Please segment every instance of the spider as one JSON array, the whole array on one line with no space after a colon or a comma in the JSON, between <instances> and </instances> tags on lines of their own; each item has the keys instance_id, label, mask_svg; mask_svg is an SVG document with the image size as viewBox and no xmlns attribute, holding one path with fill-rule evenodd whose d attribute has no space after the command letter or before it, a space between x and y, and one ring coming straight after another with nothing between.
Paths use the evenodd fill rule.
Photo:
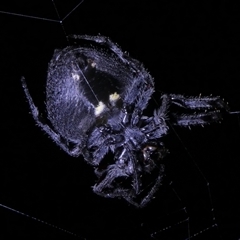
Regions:
<instances>
[{"instance_id":1,"label":"spider","mask_svg":"<svg viewBox=\"0 0 240 240\"><path fill-rule=\"evenodd\" d=\"M29 104L33 118L39 127L48 134L55 143L71 156L76 157L83 156L87 163L93 166L97 179L96 183L93 187L93 191L97 194L109 198L122 198L137 207L143 207L153 199L155 193L163 183L164 173L164 158L168 151L164 146L163 137L168 134L170 124L185 127L204 125L214 122L218 122L222 117L222 111L228 111L228 105L218 97L209 96L201 97L187 97L175 94L162 94L160 106L154 110L151 116L146 116L142 113L146 108L154 92L154 80L141 63L122 51L118 45L113 43L109 38L102 36L72 35L73 44L61 50L56 49L49 64L46 88L46 109L48 117L48 121L43 121L26 85L25 79L22 77L22 85Z\"/></svg>"}]
</instances>

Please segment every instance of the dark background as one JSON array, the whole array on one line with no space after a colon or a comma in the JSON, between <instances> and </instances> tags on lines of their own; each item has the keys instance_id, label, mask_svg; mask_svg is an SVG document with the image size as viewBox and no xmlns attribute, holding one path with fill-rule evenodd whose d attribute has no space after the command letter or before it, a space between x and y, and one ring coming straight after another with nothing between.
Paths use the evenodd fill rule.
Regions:
<instances>
[{"instance_id":1,"label":"dark background","mask_svg":"<svg viewBox=\"0 0 240 240\"><path fill-rule=\"evenodd\" d=\"M36 105L44 113L45 86L48 64L55 48L64 48L68 44L62 28L59 23L15 16L0 13L0 41L1 121L0 196L0 204L10 207L36 218L72 232L85 239L188 239L188 229L191 236L197 234L193 239L240 239L240 217L239 196L240 182L239 171L240 122L238 115L226 115L222 123L208 126L204 128L196 127L191 130L175 128L176 133L171 129L165 141L171 153L166 158L166 176L165 184L156 195L155 199L144 209L137 209L122 200L114 199L105 199L94 194L91 189L95 179L92 168L81 158L72 158L61 150L36 126L29 112L29 108L20 83L21 76L25 76L27 83ZM101 1L85 0L63 23L66 34L100 34L108 36L133 57L143 62L155 79L157 91L190 95L219 95L225 99L233 111L240 110L240 91L239 87L240 67L240 44L239 6L220 0L216 5L211 1L192 2L180 1L122 1ZM73 239L77 237L2 207L0 207L0 239L8 239L15 237L38 239ZM51 1L1 1L0 10L58 20ZM66 2L55 0L61 18L65 16L79 1ZM212 212L217 220L214 222Z\"/></svg>"}]
</instances>

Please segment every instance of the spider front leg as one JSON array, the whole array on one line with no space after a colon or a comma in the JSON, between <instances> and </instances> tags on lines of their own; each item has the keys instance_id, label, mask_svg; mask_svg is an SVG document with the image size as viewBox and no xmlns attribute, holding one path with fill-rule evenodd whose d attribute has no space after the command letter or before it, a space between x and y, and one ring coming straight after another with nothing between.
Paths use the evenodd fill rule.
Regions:
<instances>
[{"instance_id":1,"label":"spider front leg","mask_svg":"<svg viewBox=\"0 0 240 240\"><path fill-rule=\"evenodd\" d=\"M143 197L143 198L139 203L135 200L133 199L138 197L135 193L129 194L125 196L122 197L131 204L139 208L143 208L144 207L153 199L154 195L158 190L162 184L163 179L164 175L164 167L165 166L161 165L159 167L159 172L157 177L155 181L155 183L151 189L147 194L147 195Z\"/></svg>"},{"instance_id":2,"label":"spider front leg","mask_svg":"<svg viewBox=\"0 0 240 240\"><path fill-rule=\"evenodd\" d=\"M222 111L229 112L229 108L227 104L219 97L207 97L209 96L203 97L184 97L183 95L169 94L168 97L171 104L176 106L186 111L186 113L179 114L176 112L170 112L170 117L171 121L174 125L183 126L188 126L201 125L201 126L215 122L219 122L222 118Z\"/></svg>"},{"instance_id":3,"label":"spider front leg","mask_svg":"<svg viewBox=\"0 0 240 240\"><path fill-rule=\"evenodd\" d=\"M227 104L218 96L214 97L210 96L210 97L207 96L201 97L201 94L199 97L195 97L191 96L190 97L186 97L182 95L172 94L167 95L170 97L172 103L182 108L194 110L200 109L202 110L219 109L217 110L223 109L227 111L229 111L229 108Z\"/></svg>"},{"instance_id":4,"label":"spider front leg","mask_svg":"<svg viewBox=\"0 0 240 240\"><path fill-rule=\"evenodd\" d=\"M173 118L172 122L173 124L174 125L186 127L195 126L199 125L202 126L209 124L213 122L219 122L222 118L222 113L221 115L220 111L209 111L211 112L202 113L196 114L198 113L189 114L185 115L185 114L180 115L174 114L172 114Z\"/></svg>"},{"instance_id":5,"label":"spider front leg","mask_svg":"<svg viewBox=\"0 0 240 240\"><path fill-rule=\"evenodd\" d=\"M93 187L93 191L97 194L101 196L109 198L122 197L126 194L128 193L128 189L124 189L119 187L120 186L114 186L114 181L120 178L124 178L126 179L129 177L123 169L119 168L116 164L113 164L109 166L103 171L99 171L98 167L95 170L95 174L99 177L97 178L101 179L99 183L95 184Z\"/></svg>"},{"instance_id":6,"label":"spider front leg","mask_svg":"<svg viewBox=\"0 0 240 240\"><path fill-rule=\"evenodd\" d=\"M150 192L145 193L145 195L141 197L141 193L145 190L143 189L137 193L135 187L123 188L120 183L120 185L116 185L115 181L121 178L122 178L122 181L127 181L128 177L129 178L133 181L134 176L130 176L123 171L124 170L119 168L115 165L111 165L106 172L106 176L105 177L100 183L93 186L93 191L97 194L104 197L110 198L114 198L119 197L123 198L128 202L133 205L139 208L141 208L145 206L152 200L154 195L157 191L161 185L162 183L164 172L164 166L162 165L159 166L159 172L154 184L149 191Z\"/></svg>"},{"instance_id":7,"label":"spider front leg","mask_svg":"<svg viewBox=\"0 0 240 240\"><path fill-rule=\"evenodd\" d=\"M51 137L52 140L58 145L67 153L71 156L77 157L81 154L80 145L81 144L75 144L75 145L71 150L69 147L62 139L60 135L55 132L52 128L41 120L38 109L35 105L27 87L27 85L24 77L22 77L21 80L23 89L29 104L31 111L33 117L38 126Z\"/></svg>"}]
</instances>

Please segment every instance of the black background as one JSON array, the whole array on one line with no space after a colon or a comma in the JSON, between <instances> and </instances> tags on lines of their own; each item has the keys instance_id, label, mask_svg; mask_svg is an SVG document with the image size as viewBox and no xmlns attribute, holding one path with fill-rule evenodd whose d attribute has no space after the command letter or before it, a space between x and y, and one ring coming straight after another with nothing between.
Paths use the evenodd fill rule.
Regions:
<instances>
[{"instance_id":1,"label":"black background","mask_svg":"<svg viewBox=\"0 0 240 240\"><path fill-rule=\"evenodd\" d=\"M0 193L0 203L74 233L85 239L187 239L189 228L191 236L197 234L193 239L240 239L240 209L239 205L240 173L239 155L240 131L239 118L235 115L226 115L222 123L208 126L204 128L198 127L191 130L175 128L180 140L172 129L165 141L171 153L166 159L166 182L156 195L155 200L143 209L137 209L122 200L114 199L105 199L92 193L91 187L95 180L92 168L81 158L71 158L58 147L36 126L29 112L29 108L20 83L20 77L24 75L36 105L44 113L44 89L48 64L55 48L64 48L68 44L62 28L59 23L15 16L0 13L0 36L1 126ZM220 0L216 5L211 1L153 1L105 0L101 1L85 0L63 23L66 34L100 34L108 36L133 57L143 62L155 79L157 90L168 93L177 93L189 95L219 95L228 101L232 110L240 110L240 91L239 87L240 67L240 43L239 6ZM13 237L20 237L36 239L73 239L77 237L0 207L0 239L9 239ZM0 10L57 20L52 1L37 1L1 2ZM55 0L61 18L65 16L79 1L66 2ZM216 221L213 220L211 207L213 207ZM218 227L210 227L216 223Z\"/></svg>"}]
</instances>

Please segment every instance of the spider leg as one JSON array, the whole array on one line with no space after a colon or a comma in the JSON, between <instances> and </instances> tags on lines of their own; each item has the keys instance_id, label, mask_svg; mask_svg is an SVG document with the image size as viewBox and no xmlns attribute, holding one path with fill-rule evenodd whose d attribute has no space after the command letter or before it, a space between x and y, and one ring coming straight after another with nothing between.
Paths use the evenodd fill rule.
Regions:
<instances>
[{"instance_id":1,"label":"spider leg","mask_svg":"<svg viewBox=\"0 0 240 240\"><path fill-rule=\"evenodd\" d=\"M184 97L183 95L170 94L168 95L170 98L172 103L180 107L193 110L200 109L204 110L211 109L225 109L223 110L229 111L229 107L228 106L219 96L213 97L206 97L208 96L203 97L199 96L200 97L191 97L193 96L188 97Z\"/></svg>"},{"instance_id":2,"label":"spider leg","mask_svg":"<svg viewBox=\"0 0 240 240\"><path fill-rule=\"evenodd\" d=\"M185 126L187 127L197 125L201 125L201 126L209 124L213 122L219 122L222 118L222 114L219 112L221 111L212 111L204 113L184 114L180 115L174 114L172 114L173 118L171 122L174 125L181 126Z\"/></svg>"},{"instance_id":3,"label":"spider leg","mask_svg":"<svg viewBox=\"0 0 240 240\"><path fill-rule=\"evenodd\" d=\"M205 125L214 122L219 122L222 118L222 112L219 110L223 110L229 113L229 108L227 104L219 97L191 97L193 96L187 97L182 96L184 95L169 94L169 95L165 94L162 96L163 100L162 102L163 110L165 105L165 110L166 112L169 105L169 103L185 110L186 110L186 113L180 114L175 113L169 110L169 116L170 120L174 125L183 126ZM161 108L157 111L160 112ZM194 113L190 112L194 110ZM164 104L164 100L166 103Z\"/></svg>"},{"instance_id":4,"label":"spider leg","mask_svg":"<svg viewBox=\"0 0 240 240\"><path fill-rule=\"evenodd\" d=\"M54 142L58 145L66 152L70 155L76 157L78 157L81 153L81 151L78 143L71 149L69 147L62 139L62 137L58 134L48 125L42 121L39 115L39 112L37 107L36 107L30 94L24 77L21 78L22 86L23 88L30 107L32 115L35 121L40 128L49 135Z\"/></svg>"},{"instance_id":5,"label":"spider leg","mask_svg":"<svg viewBox=\"0 0 240 240\"><path fill-rule=\"evenodd\" d=\"M106 170L100 172L98 168L95 169L95 173L101 181L97 184L93 186L93 191L99 195L110 198L121 197L125 198L127 199L129 195L132 196L136 196L139 194L141 185L139 177L136 171L135 170L135 174L130 174L126 173L126 169L120 167L115 164L111 164L113 165L108 166ZM129 180L130 179L132 180L129 182L130 186L129 187L125 186L125 188L121 187L121 183L120 185L119 182L124 182Z\"/></svg>"},{"instance_id":6,"label":"spider leg","mask_svg":"<svg viewBox=\"0 0 240 240\"><path fill-rule=\"evenodd\" d=\"M97 167L95 170L96 175L100 178L106 173L107 173L103 180L93 186L93 191L99 195L106 197L111 197L113 198L117 196L122 196L122 192L121 189L117 188L116 189L113 185L114 180L121 177L127 178L129 176L123 171L124 170L119 168L114 164L109 166L108 166L107 170L106 170L101 173L97 170L99 169ZM109 190L105 192L105 190ZM115 189L114 190L114 191L111 190Z\"/></svg>"},{"instance_id":7,"label":"spider leg","mask_svg":"<svg viewBox=\"0 0 240 240\"><path fill-rule=\"evenodd\" d=\"M125 188L121 187L121 183L119 186L114 186L114 181L120 177L122 177L126 179L130 176L127 174L121 169L114 165L112 165L108 167L107 173L105 177L100 183L93 186L93 191L97 194L104 197L108 198L112 198L121 197L131 204L139 208L141 208L147 205L152 199L154 195L161 185L162 183L163 176L164 170L164 166L160 164L158 175L152 188L151 189L143 199L139 202L137 198L141 199L140 198L141 191L136 192L136 189L129 188ZM98 177L101 178L102 174L97 173ZM95 173L99 172L96 168Z\"/></svg>"},{"instance_id":8,"label":"spider leg","mask_svg":"<svg viewBox=\"0 0 240 240\"><path fill-rule=\"evenodd\" d=\"M162 103L160 108L154 110L154 112L153 117L148 118L146 119L142 118L143 122L146 121L146 125L141 128L143 129L141 129L147 136L149 140L159 138L167 134L169 127L168 127L166 122L168 119L168 111L170 104L170 99L168 95L167 94L163 94L161 98L162 98Z\"/></svg>"},{"instance_id":9,"label":"spider leg","mask_svg":"<svg viewBox=\"0 0 240 240\"><path fill-rule=\"evenodd\" d=\"M106 46L112 50L124 63L125 63L129 62L125 59L125 55L120 48L107 37L103 36L93 36L95 37L88 35L70 35L69 38L74 39L80 39L94 41L94 42L102 44Z\"/></svg>"},{"instance_id":10,"label":"spider leg","mask_svg":"<svg viewBox=\"0 0 240 240\"><path fill-rule=\"evenodd\" d=\"M123 196L123 198L131 204L139 208L141 208L145 206L153 199L154 195L158 190L159 188L162 184L164 169L163 165L160 165L159 169L159 173L154 185L148 193L141 201L140 203L137 202L133 200L134 197L138 197L134 194L130 195Z\"/></svg>"}]
</instances>

